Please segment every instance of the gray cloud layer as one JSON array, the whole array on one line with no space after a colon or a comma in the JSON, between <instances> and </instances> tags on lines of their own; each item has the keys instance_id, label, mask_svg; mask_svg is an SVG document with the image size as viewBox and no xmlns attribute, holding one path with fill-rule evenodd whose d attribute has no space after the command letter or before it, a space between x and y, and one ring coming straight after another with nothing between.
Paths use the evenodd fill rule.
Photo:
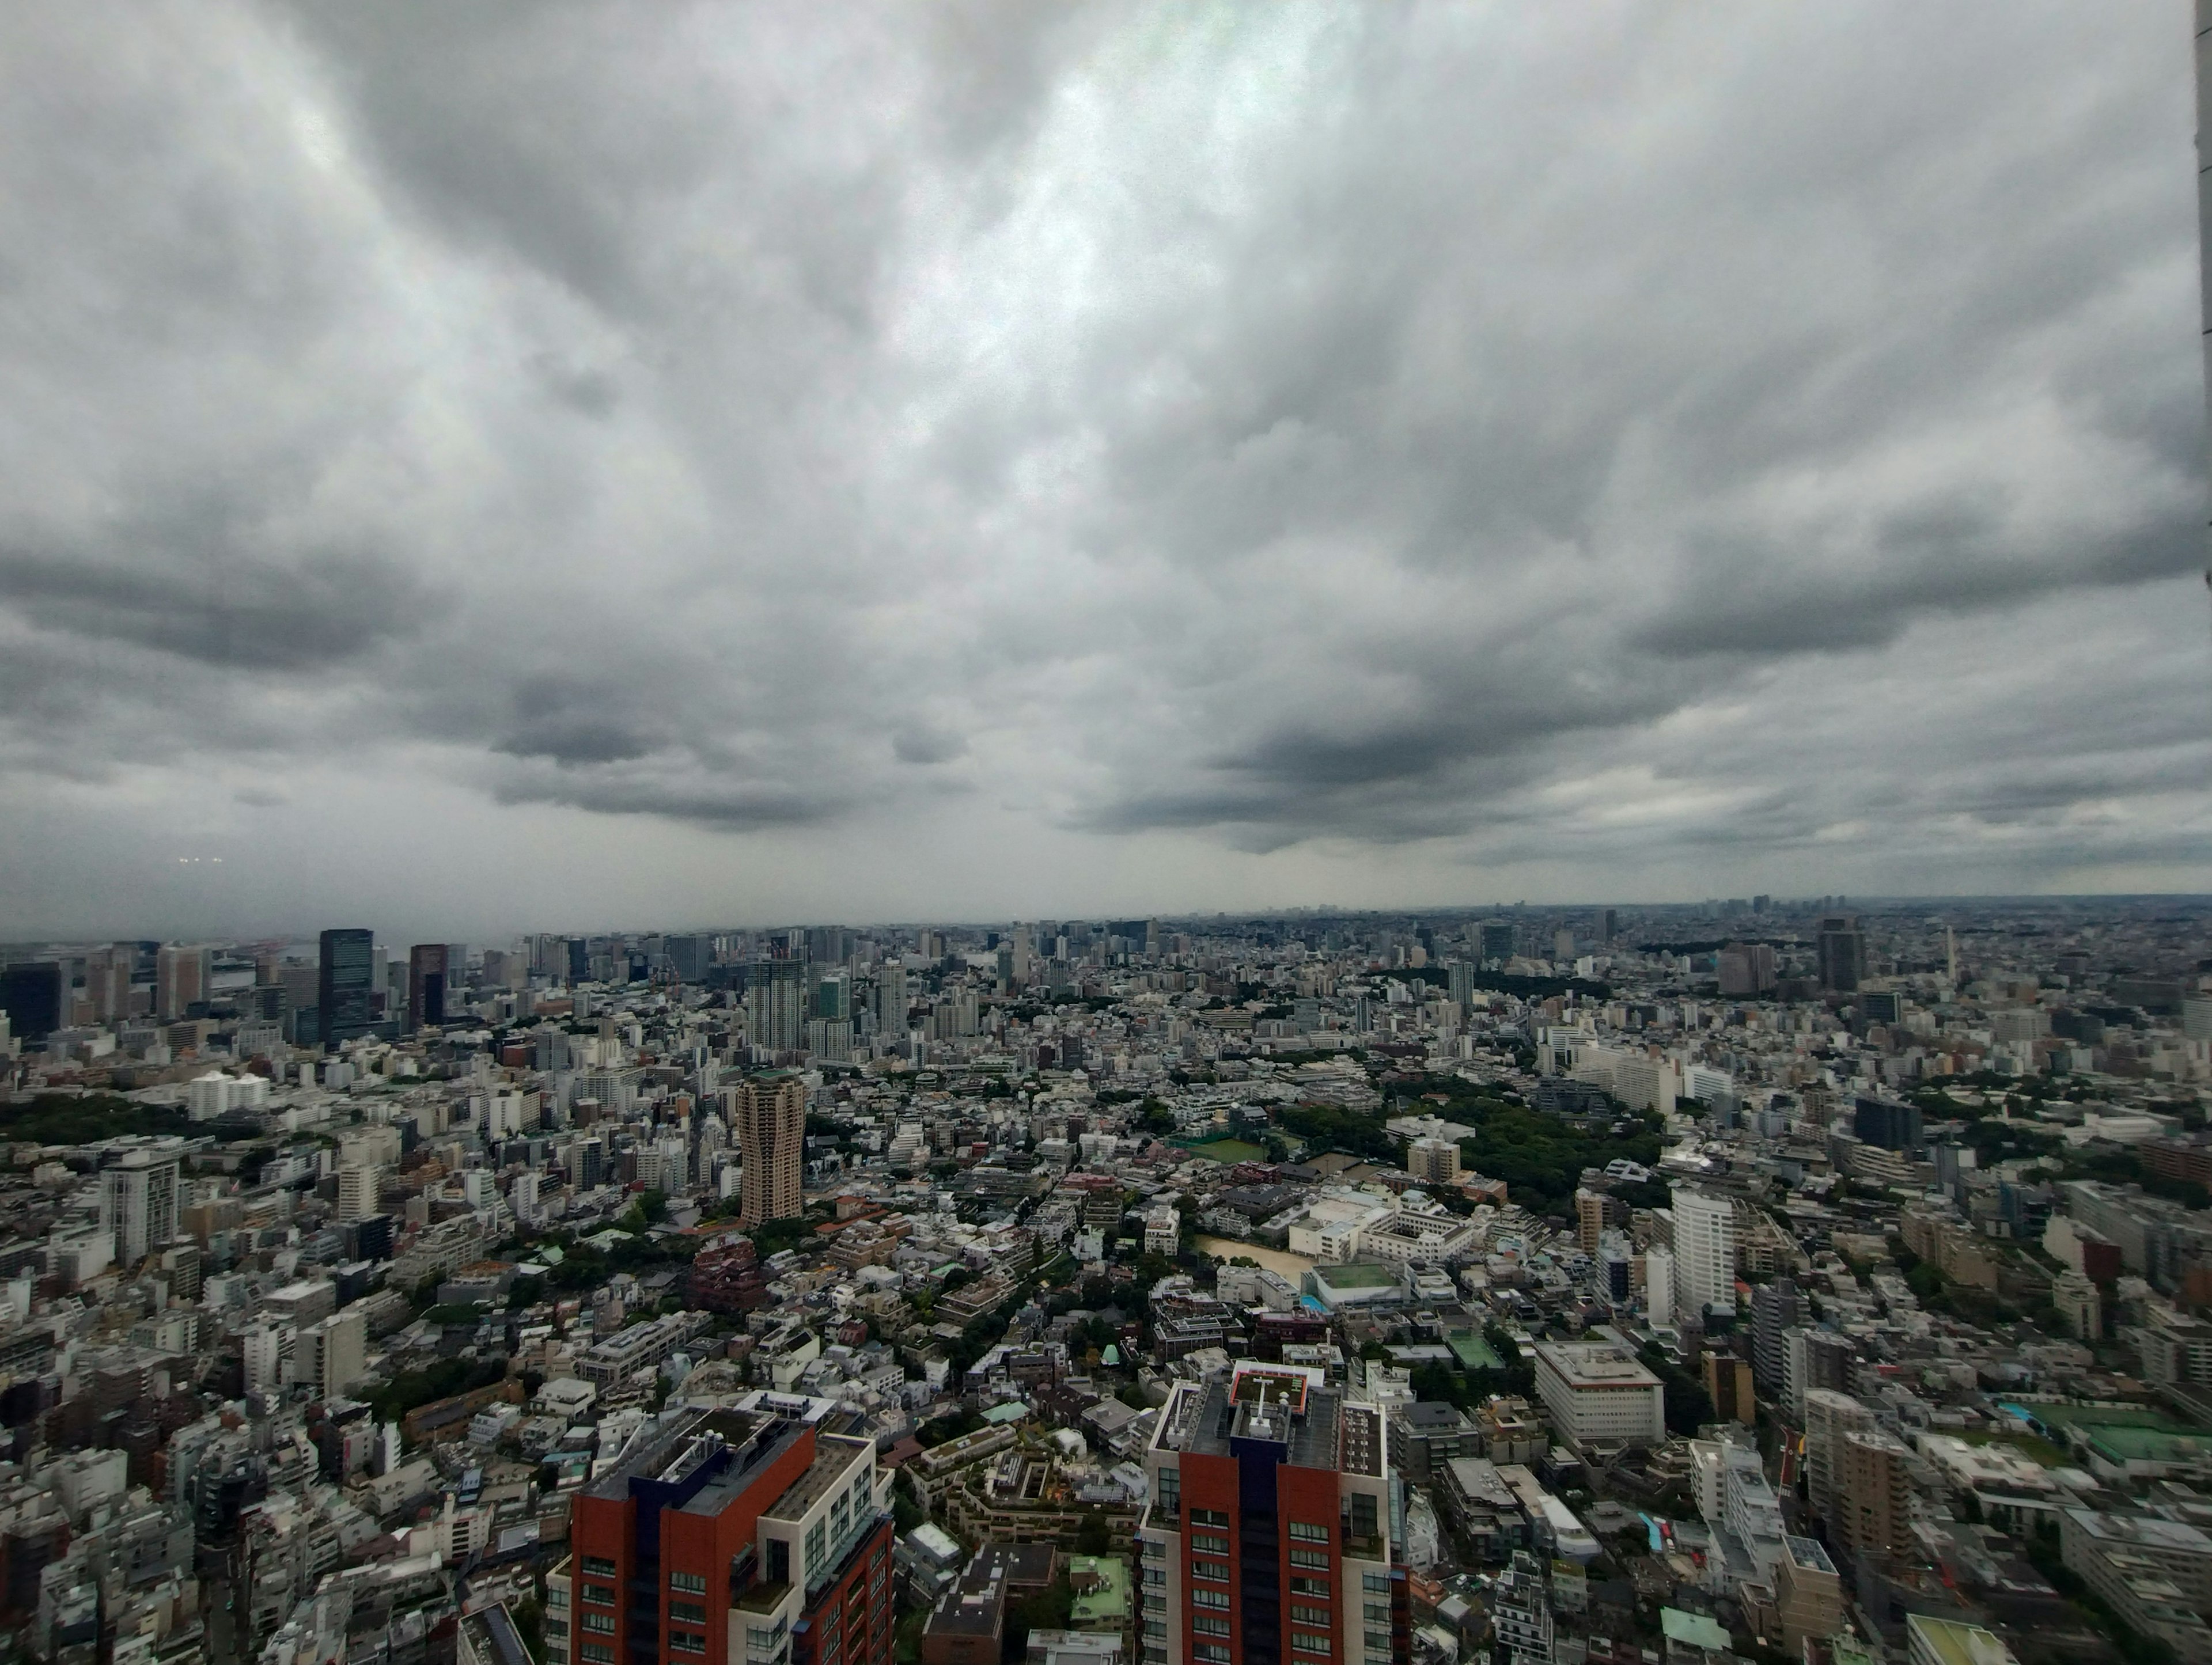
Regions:
<instances>
[{"instance_id":1,"label":"gray cloud layer","mask_svg":"<svg viewBox=\"0 0 2212 1665\"><path fill-rule=\"evenodd\" d=\"M452 6L22 8L0 33L0 772L19 807L106 788L159 810L167 769L225 775L242 803L278 802L283 777L339 765L393 782L430 768L483 799L750 832L969 813L977 859L1034 837L1158 834L1253 854L1308 848L1353 866L1419 842L1444 865L1608 894L1627 873L1718 889L1764 860L1833 848L1909 885L2203 875L2206 670L2192 594L2205 518L2186 24L2180 7L1190 8Z\"/></svg>"}]
</instances>

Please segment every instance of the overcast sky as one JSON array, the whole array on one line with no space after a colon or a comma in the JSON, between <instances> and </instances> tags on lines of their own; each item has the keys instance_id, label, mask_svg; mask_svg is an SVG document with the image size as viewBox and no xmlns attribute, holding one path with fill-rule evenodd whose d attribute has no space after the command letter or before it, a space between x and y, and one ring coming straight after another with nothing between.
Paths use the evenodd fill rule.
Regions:
<instances>
[{"instance_id":1,"label":"overcast sky","mask_svg":"<svg viewBox=\"0 0 2212 1665\"><path fill-rule=\"evenodd\" d=\"M347 923L481 939L520 929L1717 895L2212 889L2212 666L2188 12L2183 3L1671 6L459 5L70 4L0 13L0 935L266 933Z\"/></svg>"}]
</instances>

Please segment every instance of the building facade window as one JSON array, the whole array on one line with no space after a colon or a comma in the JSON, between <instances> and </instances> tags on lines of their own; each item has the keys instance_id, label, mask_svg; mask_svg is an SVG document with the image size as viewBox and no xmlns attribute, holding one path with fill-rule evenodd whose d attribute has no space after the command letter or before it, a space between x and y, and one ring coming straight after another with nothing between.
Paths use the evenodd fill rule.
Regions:
<instances>
[{"instance_id":1,"label":"building facade window","mask_svg":"<svg viewBox=\"0 0 2212 1665\"><path fill-rule=\"evenodd\" d=\"M704 1595L706 1589L706 1581L703 1576L678 1571L670 1574L669 1582L671 1590L690 1595Z\"/></svg>"}]
</instances>

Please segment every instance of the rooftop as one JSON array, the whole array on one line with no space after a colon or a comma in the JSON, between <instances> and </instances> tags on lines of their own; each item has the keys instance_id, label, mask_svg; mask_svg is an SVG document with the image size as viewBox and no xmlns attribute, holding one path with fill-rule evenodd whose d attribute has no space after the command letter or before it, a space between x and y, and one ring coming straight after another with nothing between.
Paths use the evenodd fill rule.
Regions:
<instances>
[{"instance_id":1,"label":"rooftop","mask_svg":"<svg viewBox=\"0 0 2212 1665\"><path fill-rule=\"evenodd\" d=\"M1916 1641L1929 1650L1942 1665L2008 1665L2013 1657L2002 1642L1992 1632L1981 1627L1916 1613L1907 1614L1907 1629Z\"/></svg>"}]
</instances>

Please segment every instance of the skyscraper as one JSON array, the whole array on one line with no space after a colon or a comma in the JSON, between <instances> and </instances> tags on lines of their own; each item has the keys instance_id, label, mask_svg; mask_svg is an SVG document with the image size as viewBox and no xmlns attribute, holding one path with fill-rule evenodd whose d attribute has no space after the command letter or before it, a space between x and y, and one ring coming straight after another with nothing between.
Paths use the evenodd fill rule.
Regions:
<instances>
[{"instance_id":1,"label":"skyscraper","mask_svg":"<svg viewBox=\"0 0 2212 1665\"><path fill-rule=\"evenodd\" d=\"M1673 1200L1675 1297L1686 1316L1698 1316L1708 1305L1733 1310L1735 1300L1735 1224L1732 1200L1689 1189L1676 1189Z\"/></svg>"},{"instance_id":2,"label":"skyscraper","mask_svg":"<svg viewBox=\"0 0 2212 1665\"><path fill-rule=\"evenodd\" d=\"M726 1109L741 1154L740 1226L801 1216L805 1088L796 1072L779 1071L751 1076L725 1092Z\"/></svg>"},{"instance_id":3,"label":"skyscraper","mask_svg":"<svg viewBox=\"0 0 2212 1665\"><path fill-rule=\"evenodd\" d=\"M191 1006L207 1002L212 968L212 950L203 946L168 945L160 949L156 963L155 1012L163 1022L176 1020L189 1016Z\"/></svg>"},{"instance_id":4,"label":"skyscraper","mask_svg":"<svg viewBox=\"0 0 2212 1665\"><path fill-rule=\"evenodd\" d=\"M126 1152L116 1164L102 1170L102 1224L113 1232L118 1264L134 1268L150 1251L166 1247L177 1236L179 1166L177 1158L143 1149Z\"/></svg>"},{"instance_id":5,"label":"skyscraper","mask_svg":"<svg viewBox=\"0 0 2212 1665\"><path fill-rule=\"evenodd\" d=\"M374 1026L373 932L362 928L327 929L321 933L318 999L320 1038L326 1049L334 1050L340 1042L370 1032Z\"/></svg>"},{"instance_id":6,"label":"skyscraper","mask_svg":"<svg viewBox=\"0 0 2212 1665\"><path fill-rule=\"evenodd\" d=\"M64 1024L66 1015L63 1009L68 985L64 967L55 961L19 962L0 969L0 1012L6 1015L10 1033L18 1040L36 1041Z\"/></svg>"},{"instance_id":7,"label":"skyscraper","mask_svg":"<svg viewBox=\"0 0 2212 1665\"><path fill-rule=\"evenodd\" d=\"M1856 992L1864 975L1864 941L1856 915L1833 915L1821 918L1815 945L1820 981L1822 987L1837 992Z\"/></svg>"},{"instance_id":8,"label":"skyscraper","mask_svg":"<svg viewBox=\"0 0 2212 1665\"><path fill-rule=\"evenodd\" d=\"M875 983L876 1019L879 1033L895 1039L903 1037L907 1031L909 1000L907 973L902 964L887 963L877 969ZM1018 981L1026 976L1026 970L1018 952L1016 972Z\"/></svg>"},{"instance_id":9,"label":"skyscraper","mask_svg":"<svg viewBox=\"0 0 2212 1665\"><path fill-rule=\"evenodd\" d=\"M409 964L408 1026L411 1031L428 1025L442 1026L445 1022L447 975L449 956L447 944L418 944L410 948Z\"/></svg>"},{"instance_id":10,"label":"skyscraper","mask_svg":"<svg viewBox=\"0 0 2212 1665\"><path fill-rule=\"evenodd\" d=\"M810 996L806 962L795 959L756 961L748 968L745 994L748 1037L751 1045L774 1054L794 1051L803 1045Z\"/></svg>"},{"instance_id":11,"label":"skyscraper","mask_svg":"<svg viewBox=\"0 0 2212 1665\"><path fill-rule=\"evenodd\" d=\"M1163 1410L1146 1459L1153 1498L1140 1524L1147 1665L1379 1665L1408 1657L1411 1627L1404 1570L1392 1568L1390 1477L1385 1419L1376 1405L1345 1399L1316 1369L1240 1360L1228 1380L1177 1384Z\"/></svg>"}]
</instances>

